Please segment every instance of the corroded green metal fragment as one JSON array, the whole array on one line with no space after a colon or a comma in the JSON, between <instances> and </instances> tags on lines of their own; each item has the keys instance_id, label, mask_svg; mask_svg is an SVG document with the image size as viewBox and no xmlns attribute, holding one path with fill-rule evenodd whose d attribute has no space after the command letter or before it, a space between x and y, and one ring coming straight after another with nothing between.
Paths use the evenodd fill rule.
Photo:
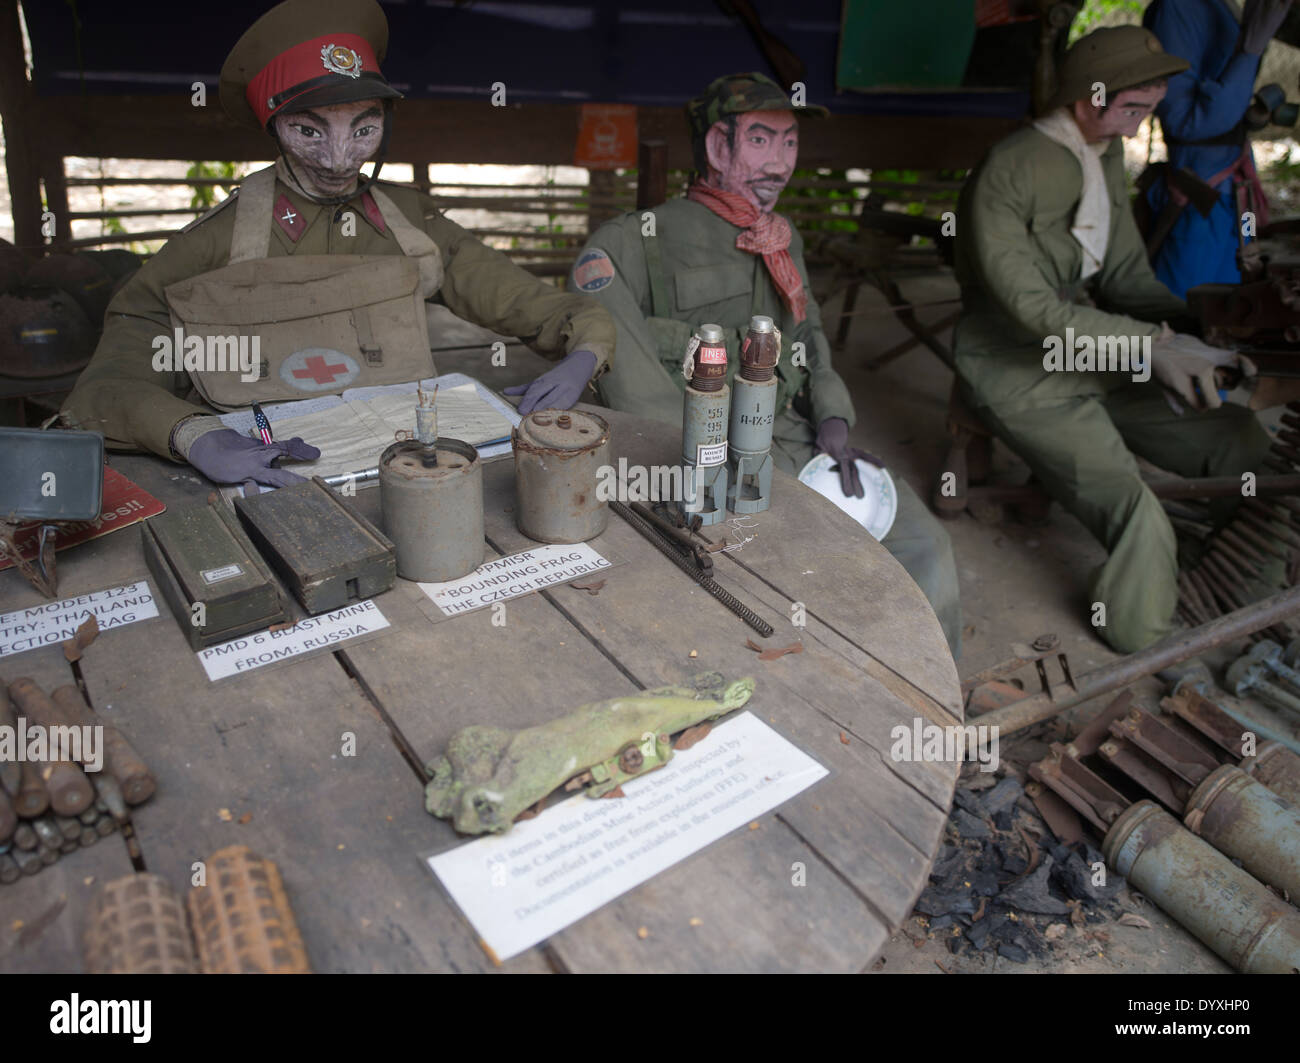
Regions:
<instances>
[{"instance_id":1,"label":"corroded green metal fragment","mask_svg":"<svg viewBox=\"0 0 1300 1063\"><path fill-rule=\"evenodd\" d=\"M717 672L698 675L686 686L668 686L582 706L550 722L516 732L479 724L461 729L451 738L445 756L428 766L433 778L426 786L426 809L433 815L451 820L461 833L506 832L519 814L568 781L580 775L589 797L600 797L629 779L660 767L672 757L670 736L705 721L713 720L747 703L755 688L752 677L728 683Z\"/></svg>"}]
</instances>

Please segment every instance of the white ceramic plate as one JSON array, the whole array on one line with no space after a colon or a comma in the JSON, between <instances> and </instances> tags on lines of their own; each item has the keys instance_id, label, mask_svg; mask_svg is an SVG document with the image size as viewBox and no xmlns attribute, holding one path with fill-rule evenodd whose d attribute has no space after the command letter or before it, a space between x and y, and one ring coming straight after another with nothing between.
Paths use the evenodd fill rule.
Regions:
<instances>
[{"instance_id":1,"label":"white ceramic plate","mask_svg":"<svg viewBox=\"0 0 1300 1063\"><path fill-rule=\"evenodd\" d=\"M839 471L832 469L836 462L829 454L821 453L814 457L798 474L799 480L831 501L861 524L878 541L884 538L892 527L898 511L898 497L895 484L887 470L871 464L862 459L857 459L857 466L864 489L864 497L858 498L844 495L841 487Z\"/></svg>"}]
</instances>

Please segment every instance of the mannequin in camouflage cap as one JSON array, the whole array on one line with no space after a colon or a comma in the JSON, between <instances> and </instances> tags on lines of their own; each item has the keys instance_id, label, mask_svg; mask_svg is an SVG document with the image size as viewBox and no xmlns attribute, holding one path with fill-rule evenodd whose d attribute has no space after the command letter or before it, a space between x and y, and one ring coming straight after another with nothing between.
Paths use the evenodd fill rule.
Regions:
<instances>
[{"instance_id":1,"label":"mannequin in camouflage cap","mask_svg":"<svg viewBox=\"0 0 1300 1063\"><path fill-rule=\"evenodd\" d=\"M605 223L587 242L568 280L569 291L586 293L608 310L617 325L616 359L597 387L609 406L680 425L682 417L682 357L695 326L719 323L726 339L730 374L737 370L739 344L753 315L770 315L783 336L771 457L778 468L795 475L817 452L829 452L839 464L844 494L863 494L854 458L867 456L847 443L856 416L847 388L833 367L819 309L810 292L800 234L773 207L795 168L798 150L798 115L825 116L824 107L794 107L776 83L753 72L719 78L687 106L698 175L686 196L654 208L655 233L647 236L640 213L633 212ZM906 484L898 479L898 514L883 542L928 597L955 655L959 653L961 628L957 574L947 533ZM803 365L791 357L795 343L802 345Z\"/></svg>"}]
</instances>

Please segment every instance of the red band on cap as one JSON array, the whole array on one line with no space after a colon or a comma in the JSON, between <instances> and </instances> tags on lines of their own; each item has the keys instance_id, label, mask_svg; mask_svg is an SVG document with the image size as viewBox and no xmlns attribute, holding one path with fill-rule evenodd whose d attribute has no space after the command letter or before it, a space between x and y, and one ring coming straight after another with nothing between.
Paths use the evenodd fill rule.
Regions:
<instances>
[{"instance_id":1,"label":"red band on cap","mask_svg":"<svg viewBox=\"0 0 1300 1063\"><path fill-rule=\"evenodd\" d=\"M317 37L300 43L282 53L251 79L246 91L246 99L264 127L272 115L288 106L295 96L293 89L324 75L332 74L340 78L347 78L363 72L379 73L379 66L371 45L363 37L350 33L337 33ZM285 95L279 106L272 106L272 98Z\"/></svg>"}]
</instances>

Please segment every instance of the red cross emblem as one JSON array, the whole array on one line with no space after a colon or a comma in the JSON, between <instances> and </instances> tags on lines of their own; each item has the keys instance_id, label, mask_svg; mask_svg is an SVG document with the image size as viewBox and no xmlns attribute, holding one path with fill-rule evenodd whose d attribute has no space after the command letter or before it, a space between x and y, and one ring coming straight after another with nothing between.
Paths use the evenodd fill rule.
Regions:
<instances>
[{"instance_id":1,"label":"red cross emblem","mask_svg":"<svg viewBox=\"0 0 1300 1063\"><path fill-rule=\"evenodd\" d=\"M320 347L313 347L298 351L282 362L279 369L280 378L295 389L302 391L321 392L335 392L353 383L361 372L360 367L352 357L337 350Z\"/></svg>"},{"instance_id":2,"label":"red cross emblem","mask_svg":"<svg viewBox=\"0 0 1300 1063\"><path fill-rule=\"evenodd\" d=\"M306 359L304 363L305 368L292 370L293 377L304 380L310 378L320 385L332 383L336 376L349 372L349 367L344 364L328 364L322 356L316 355Z\"/></svg>"}]
</instances>

